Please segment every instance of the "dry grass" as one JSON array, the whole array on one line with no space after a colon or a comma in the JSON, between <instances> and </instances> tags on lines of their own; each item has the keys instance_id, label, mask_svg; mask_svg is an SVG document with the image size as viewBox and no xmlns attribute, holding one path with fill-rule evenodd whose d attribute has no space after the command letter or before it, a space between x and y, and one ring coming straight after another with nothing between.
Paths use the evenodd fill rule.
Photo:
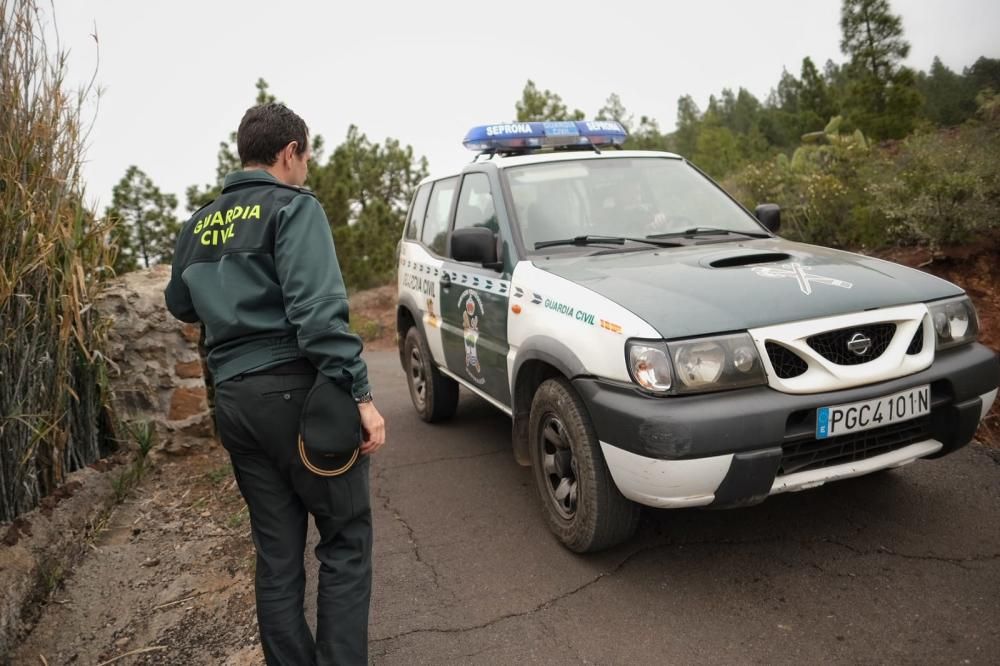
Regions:
<instances>
[{"instance_id":1,"label":"dry grass","mask_svg":"<svg viewBox=\"0 0 1000 666\"><path fill-rule=\"evenodd\" d=\"M29 508L65 479L65 474L106 454L105 359L101 353L103 338L102 324L91 306L113 258L107 243L108 231L84 205L80 173L88 125L82 119L84 106L96 96L92 84L78 91L66 92L66 54L45 35L53 33L51 22L31 0L0 0L0 263L0 520L8 520Z\"/></svg>"}]
</instances>

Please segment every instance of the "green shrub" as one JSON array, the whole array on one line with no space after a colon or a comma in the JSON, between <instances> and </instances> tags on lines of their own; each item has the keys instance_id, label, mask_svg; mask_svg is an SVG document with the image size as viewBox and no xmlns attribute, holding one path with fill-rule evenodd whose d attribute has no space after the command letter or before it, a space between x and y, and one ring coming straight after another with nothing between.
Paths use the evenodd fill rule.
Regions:
<instances>
[{"instance_id":1,"label":"green shrub","mask_svg":"<svg viewBox=\"0 0 1000 666\"><path fill-rule=\"evenodd\" d=\"M758 203L777 203L782 207L783 235L795 240L834 246L880 245L885 241L885 231L881 219L871 210L866 185L872 175L873 153L866 139L860 132L840 133L841 119L833 118L824 131L806 135L802 144L790 158L783 154L761 164L751 164L729 179L725 185L750 209Z\"/></svg>"},{"instance_id":2,"label":"green shrub","mask_svg":"<svg viewBox=\"0 0 1000 666\"><path fill-rule=\"evenodd\" d=\"M872 185L873 205L881 210L893 226L893 234L899 241L927 243L933 247L970 241L986 230L1000 228L1000 170L997 166L997 156L1000 152L1000 122L977 122L956 129L914 135L904 141L895 155L886 161L886 167L881 179Z\"/></svg>"},{"instance_id":3,"label":"green shrub","mask_svg":"<svg viewBox=\"0 0 1000 666\"><path fill-rule=\"evenodd\" d=\"M360 315L356 314L351 316L351 328L363 341L368 342L378 339L382 333L382 327L379 322Z\"/></svg>"},{"instance_id":4,"label":"green shrub","mask_svg":"<svg viewBox=\"0 0 1000 666\"><path fill-rule=\"evenodd\" d=\"M748 209L766 201L782 206L783 235L793 240L854 249L873 249L894 243L923 243L935 246L972 240L977 233L1000 226L1000 170L996 166L996 155L1000 153L1000 117L990 112L993 96L981 97L982 119L952 130L922 131L900 142L889 142L873 148L859 132L841 133L839 119L835 118L822 133L808 134L790 159L782 154L764 163L749 165L723 183Z\"/></svg>"}]
</instances>

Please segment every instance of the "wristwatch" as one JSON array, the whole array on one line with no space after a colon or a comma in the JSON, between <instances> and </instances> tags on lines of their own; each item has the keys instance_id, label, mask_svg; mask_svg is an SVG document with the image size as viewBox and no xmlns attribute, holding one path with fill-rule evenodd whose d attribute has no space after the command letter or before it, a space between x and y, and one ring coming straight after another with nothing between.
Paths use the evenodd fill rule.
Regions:
<instances>
[{"instance_id":1,"label":"wristwatch","mask_svg":"<svg viewBox=\"0 0 1000 666\"><path fill-rule=\"evenodd\" d=\"M373 402L373 396L371 391L368 391L354 398L356 403L360 404Z\"/></svg>"}]
</instances>

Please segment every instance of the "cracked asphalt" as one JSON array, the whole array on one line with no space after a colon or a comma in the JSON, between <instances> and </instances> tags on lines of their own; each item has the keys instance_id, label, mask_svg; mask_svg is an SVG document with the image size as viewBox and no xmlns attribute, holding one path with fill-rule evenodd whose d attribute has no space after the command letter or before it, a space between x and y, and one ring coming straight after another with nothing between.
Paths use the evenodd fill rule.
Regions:
<instances>
[{"instance_id":1,"label":"cracked asphalt","mask_svg":"<svg viewBox=\"0 0 1000 666\"><path fill-rule=\"evenodd\" d=\"M1000 464L977 444L943 459L770 499L758 506L739 510L645 510L635 539L612 550L585 557L568 552L547 532L529 470L516 465L510 453L510 419L465 391L455 418L446 424L427 425L413 411L395 352L366 353L378 405L388 423L388 445L374 458L372 484L375 525L374 588L370 635L370 657L375 664L620 663L626 664L699 663L905 662L965 664L996 663L1000 646ZM312 577L307 598L315 615L315 581Z\"/></svg>"}]
</instances>

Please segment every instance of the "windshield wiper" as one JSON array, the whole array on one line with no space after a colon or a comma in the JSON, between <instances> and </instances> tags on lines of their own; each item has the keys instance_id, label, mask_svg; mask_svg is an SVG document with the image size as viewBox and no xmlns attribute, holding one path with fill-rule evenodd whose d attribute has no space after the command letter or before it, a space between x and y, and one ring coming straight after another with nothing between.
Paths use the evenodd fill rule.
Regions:
<instances>
[{"instance_id":1,"label":"windshield wiper","mask_svg":"<svg viewBox=\"0 0 1000 666\"><path fill-rule=\"evenodd\" d=\"M658 233L646 236L647 239L653 239L677 237L683 237L703 235L730 234L737 234L757 238L769 238L770 234L734 230L710 227L693 227L681 232Z\"/></svg>"},{"instance_id":2,"label":"windshield wiper","mask_svg":"<svg viewBox=\"0 0 1000 666\"><path fill-rule=\"evenodd\" d=\"M584 235L565 239L536 242L534 246L535 250L556 246L569 245L584 246L598 244L603 244L624 245L626 241L638 242L661 247L670 246L676 246L676 243L657 241L656 237L648 236L644 238L594 235Z\"/></svg>"}]
</instances>

